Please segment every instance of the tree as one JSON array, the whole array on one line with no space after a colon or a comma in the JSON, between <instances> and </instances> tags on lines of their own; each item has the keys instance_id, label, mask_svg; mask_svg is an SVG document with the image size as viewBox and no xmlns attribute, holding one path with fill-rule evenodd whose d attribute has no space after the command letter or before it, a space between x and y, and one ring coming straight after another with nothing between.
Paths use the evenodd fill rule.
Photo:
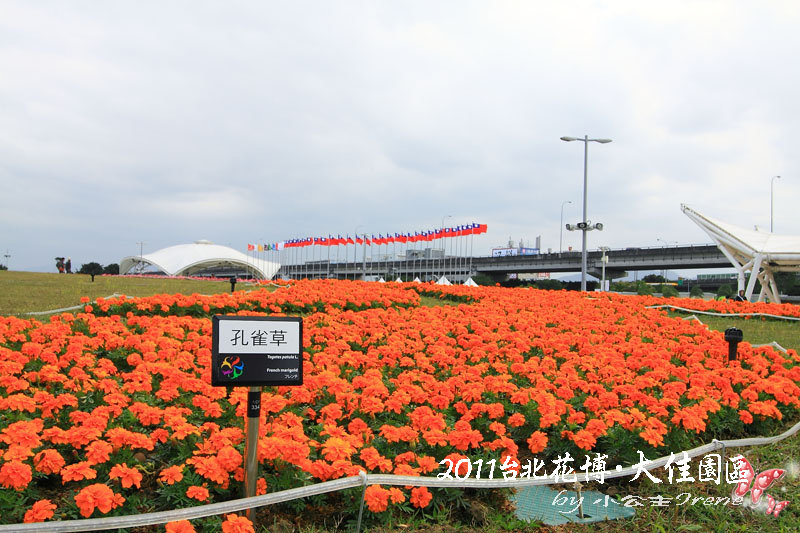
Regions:
<instances>
[{"instance_id":1,"label":"tree","mask_svg":"<svg viewBox=\"0 0 800 533\"><path fill-rule=\"evenodd\" d=\"M734 287L730 284L722 284L717 291L717 297L723 297L728 298L732 297L734 293Z\"/></svg>"},{"instance_id":2,"label":"tree","mask_svg":"<svg viewBox=\"0 0 800 533\"><path fill-rule=\"evenodd\" d=\"M494 280L490 276L483 274L477 274L474 276L472 276L473 281L478 285L483 286L491 286L495 284Z\"/></svg>"},{"instance_id":3,"label":"tree","mask_svg":"<svg viewBox=\"0 0 800 533\"><path fill-rule=\"evenodd\" d=\"M535 284L536 288L544 290L560 290L564 288L563 284L560 280L550 279L545 279L541 280L537 280Z\"/></svg>"},{"instance_id":4,"label":"tree","mask_svg":"<svg viewBox=\"0 0 800 533\"><path fill-rule=\"evenodd\" d=\"M774 277L775 281L781 294L791 295L796 293L795 288L797 284L797 273L793 272L775 272Z\"/></svg>"},{"instance_id":5,"label":"tree","mask_svg":"<svg viewBox=\"0 0 800 533\"><path fill-rule=\"evenodd\" d=\"M637 289L636 291L638 295L652 295L654 292L653 287L649 285L643 281L638 281L637 284Z\"/></svg>"},{"instance_id":6,"label":"tree","mask_svg":"<svg viewBox=\"0 0 800 533\"><path fill-rule=\"evenodd\" d=\"M694 285L690 290L690 297L698 297L703 298L704 296L704 292L701 286L698 285Z\"/></svg>"},{"instance_id":7,"label":"tree","mask_svg":"<svg viewBox=\"0 0 800 533\"><path fill-rule=\"evenodd\" d=\"M103 267L99 263L95 262L88 262L90 263L83 264L78 272L78 273L82 274L95 275L99 275L103 273Z\"/></svg>"},{"instance_id":8,"label":"tree","mask_svg":"<svg viewBox=\"0 0 800 533\"><path fill-rule=\"evenodd\" d=\"M106 265L103 269L103 274L119 275L119 265L115 263L114 263Z\"/></svg>"},{"instance_id":9,"label":"tree","mask_svg":"<svg viewBox=\"0 0 800 533\"><path fill-rule=\"evenodd\" d=\"M663 276L656 274L649 274L645 276L644 276L642 280L646 283L663 283L667 281Z\"/></svg>"},{"instance_id":10,"label":"tree","mask_svg":"<svg viewBox=\"0 0 800 533\"><path fill-rule=\"evenodd\" d=\"M679 292L674 286L666 284L661 284L661 293L663 297L679 297Z\"/></svg>"},{"instance_id":11,"label":"tree","mask_svg":"<svg viewBox=\"0 0 800 533\"><path fill-rule=\"evenodd\" d=\"M0 271L7 270L8 270L8 267L6 265L0 264Z\"/></svg>"}]
</instances>

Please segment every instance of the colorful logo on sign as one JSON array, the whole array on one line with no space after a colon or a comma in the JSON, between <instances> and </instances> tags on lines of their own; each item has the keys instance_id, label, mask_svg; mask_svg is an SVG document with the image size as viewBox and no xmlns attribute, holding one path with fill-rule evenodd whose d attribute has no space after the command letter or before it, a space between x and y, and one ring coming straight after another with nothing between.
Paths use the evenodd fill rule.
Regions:
<instances>
[{"instance_id":1,"label":"colorful logo on sign","mask_svg":"<svg viewBox=\"0 0 800 533\"><path fill-rule=\"evenodd\" d=\"M229 356L224 358L220 365L220 370L223 376L227 377L232 380L238 378L243 373L244 363L238 356Z\"/></svg>"}]
</instances>

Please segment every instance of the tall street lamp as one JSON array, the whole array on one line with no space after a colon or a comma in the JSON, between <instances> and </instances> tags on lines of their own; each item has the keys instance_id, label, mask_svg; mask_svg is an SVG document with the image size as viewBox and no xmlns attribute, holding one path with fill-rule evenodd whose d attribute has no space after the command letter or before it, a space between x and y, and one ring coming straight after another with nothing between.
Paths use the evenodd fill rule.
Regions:
<instances>
[{"instance_id":1,"label":"tall street lamp","mask_svg":"<svg viewBox=\"0 0 800 533\"><path fill-rule=\"evenodd\" d=\"M587 196L588 142L597 142L603 144L612 142L612 140L604 138L590 139L587 134L582 138L564 136L560 139L567 142L578 141L584 142L585 147L584 154L584 177L583 200L583 221L577 225L582 232L582 255L581 278L581 291L586 291L587 261L587 231L595 229L602 230L602 224L591 225L587 219Z\"/></svg>"},{"instance_id":2,"label":"tall street lamp","mask_svg":"<svg viewBox=\"0 0 800 533\"><path fill-rule=\"evenodd\" d=\"M602 293L606 291L606 285L605 278L606 266L608 262L608 256L606 255L610 248L605 246L598 247L602 252L601 262L602 266L601 289Z\"/></svg>"},{"instance_id":3,"label":"tall street lamp","mask_svg":"<svg viewBox=\"0 0 800 533\"><path fill-rule=\"evenodd\" d=\"M774 180L782 178L780 176L773 176L771 179L771 190L770 213L770 232L773 232L773 212L774 190Z\"/></svg>"},{"instance_id":4,"label":"tall street lamp","mask_svg":"<svg viewBox=\"0 0 800 533\"><path fill-rule=\"evenodd\" d=\"M565 204L570 204L573 202L569 201L563 201L561 207L561 212L560 235L560 242L559 253L563 253L563 234L564 222L563 224L564 208Z\"/></svg>"},{"instance_id":5,"label":"tall street lamp","mask_svg":"<svg viewBox=\"0 0 800 533\"><path fill-rule=\"evenodd\" d=\"M664 239L658 238L657 237L657 241L663 242L665 247L669 247L672 243L673 244L677 245L678 241L668 241ZM662 269L662 276L666 281L667 279L667 273L668 275L667 269Z\"/></svg>"}]
</instances>

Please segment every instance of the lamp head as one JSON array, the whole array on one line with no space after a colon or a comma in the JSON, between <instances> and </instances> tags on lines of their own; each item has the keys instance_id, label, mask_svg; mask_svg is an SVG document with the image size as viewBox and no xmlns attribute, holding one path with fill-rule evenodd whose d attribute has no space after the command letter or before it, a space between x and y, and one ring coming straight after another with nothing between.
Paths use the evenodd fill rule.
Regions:
<instances>
[{"instance_id":1,"label":"lamp head","mask_svg":"<svg viewBox=\"0 0 800 533\"><path fill-rule=\"evenodd\" d=\"M570 142L575 141L578 139L574 137L565 136L561 136L563 137L559 138L563 141Z\"/></svg>"},{"instance_id":2,"label":"lamp head","mask_svg":"<svg viewBox=\"0 0 800 533\"><path fill-rule=\"evenodd\" d=\"M596 142L604 144L612 142L612 141L613 140L604 138L602 139L594 139Z\"/></svg>"}]
</instances>

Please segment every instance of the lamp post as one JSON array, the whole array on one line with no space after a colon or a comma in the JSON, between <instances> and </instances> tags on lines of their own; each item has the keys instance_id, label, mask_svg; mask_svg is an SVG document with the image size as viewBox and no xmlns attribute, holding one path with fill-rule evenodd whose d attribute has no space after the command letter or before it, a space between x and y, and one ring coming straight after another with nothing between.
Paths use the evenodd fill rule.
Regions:
<instances>
[{"instance_id":1,"label":"lamp post","mask_svg":"<svg viewBox=\"0 0 800 533\"><path fill-rule=\"evenodd\" d=\"M773 233L773 223L774 219L773 214L774 190L774 180L782 178L780 176L773 176L771 179L771 190L770 213L770 232Z\"/></svg>"},{"instance_id":2,"label":"lamp post","mask_svg":"<svg viewBox=\"0 0 800 533\"><path fill-rule=\"evenodd\" d=\"M560 240L559 253L563 253L563 234L564 222L563 224L564 208L565 204L570 204L573 202L569 201L563 201L561 205L560 236Z\"/></svg>"},{"instance_id":3,"label":"lamp post","mask_svg":"<svg viewBox=\"0 0 800 533\"><path fill-rule=\"evenodd\" d=\"M602 293L606 291L605 277L605 273L606 265L608 262L608 257L606 254L610 249L609 247L603 246L599 248L602 252L601 262L602 266L601 289Z\"/></svg>"},{"instance_id":4,"label":"lamp post","mask_svg":"<svg viewBox=\"0 0 800 533\"><path fill-rule=\"evenodd\" d=\"M139 261L137 266L137 270L139 273L143 271L144 267L143 266L143 245L147 243L143 242L138 242L136 243L140 245L140 250Z\"/></svg>"},{"instance_id":5,"label":"lamp post","mask_svg":"<svg viewBox=\"0 0 800 533\"><path fill-rule=\"evenodd\" d=\"M664 239L658 238L657 237L657 241L663 242L665 247L669 247L672 244L677 245L679 241L669 241ZM666 280L664 281L668 280L667 275L667 269L662 269L662 277Z\"/></svg>"},{"instance_id":6,"label":"lamp post","mask_svg":"<svg viewBox=\"0 0 800 533\"><path fill-rule=\"evenodd\" d=\"M590 227L587 218L587 207L588 145L589 142L597 142L603 144L612 142L612 140L604 138L590 139L586 134L583 139L574 137L564 136L560 139L567 142L578 141L584 142L585 147L584 154L584 177L583 200L583 216L582 223L578 225L582 232L582 254L581 277L581 291L586 291L587 261L587 232L591 229L595 229L595 227ZM602 225L596 228L601 229Z\"/></svg>"}]
</instances>

